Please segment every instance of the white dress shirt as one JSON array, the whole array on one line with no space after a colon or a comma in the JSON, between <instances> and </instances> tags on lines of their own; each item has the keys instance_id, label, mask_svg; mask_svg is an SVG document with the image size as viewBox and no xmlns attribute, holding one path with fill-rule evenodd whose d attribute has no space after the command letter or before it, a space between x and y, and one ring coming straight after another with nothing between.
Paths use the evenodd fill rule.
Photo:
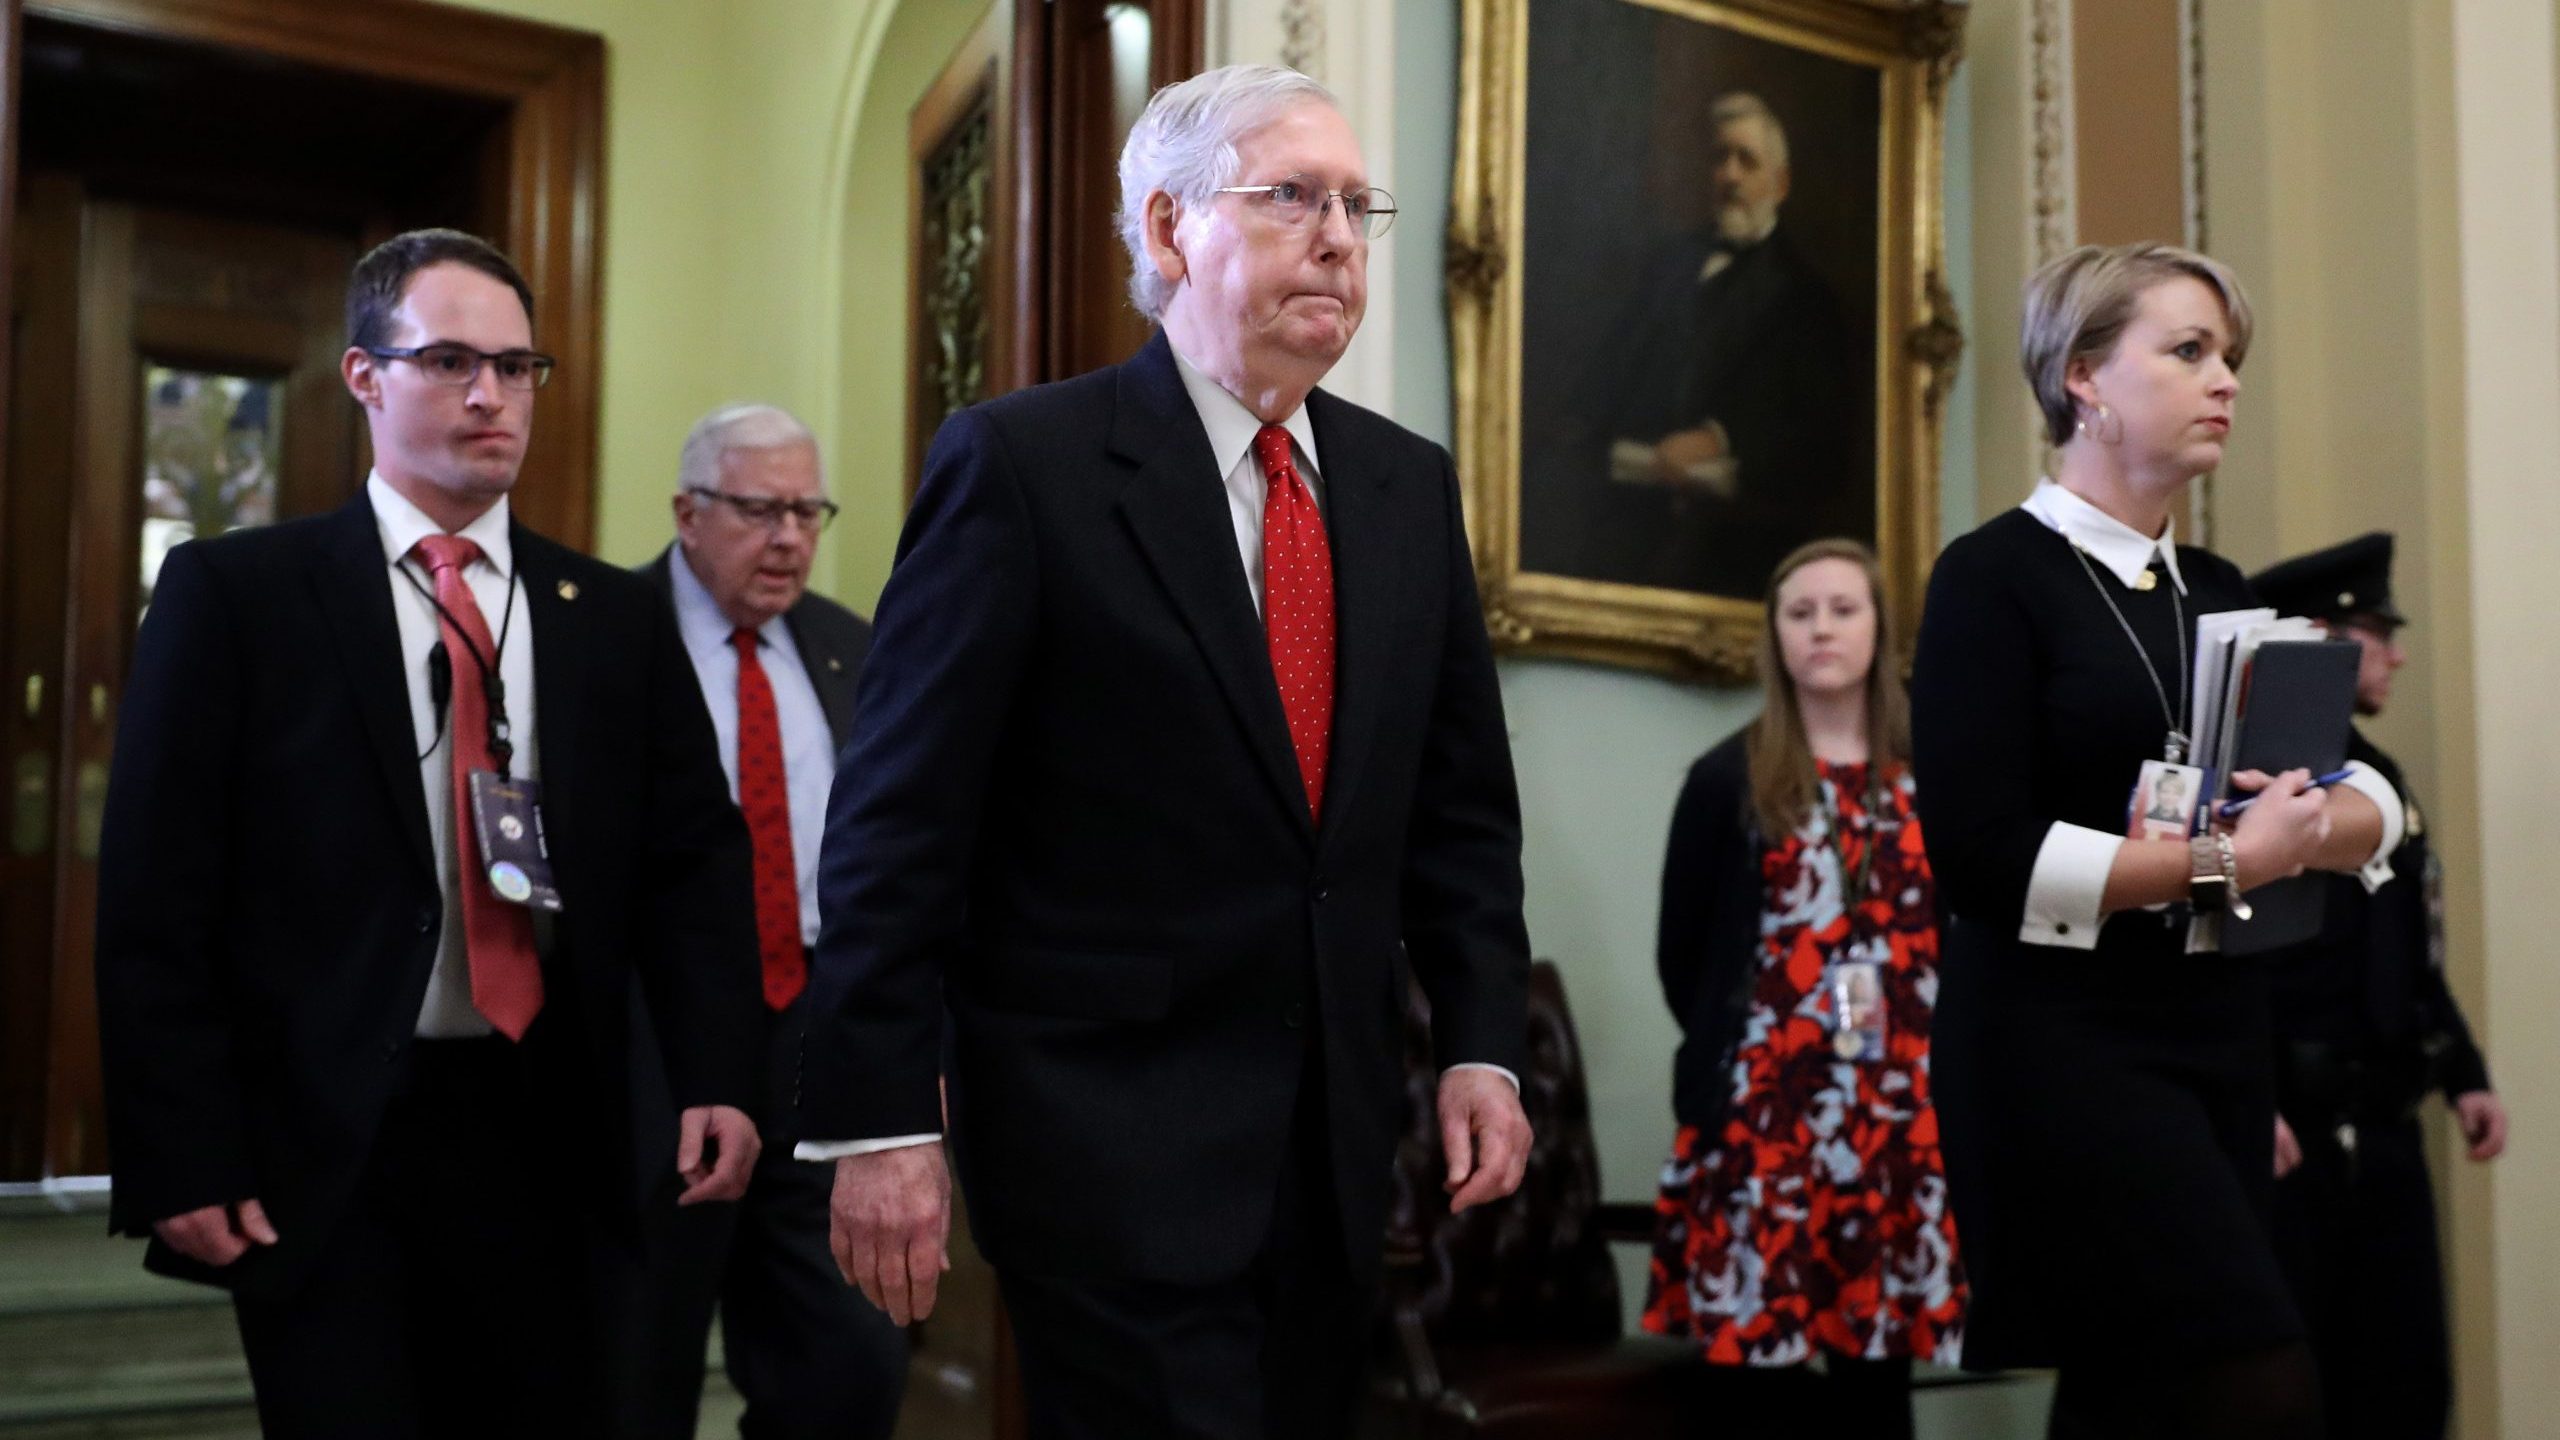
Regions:
<instances>
[{"instance_id":1,"label":"white dress shirt","mask_svg":"<svg viewBox=\"0 0 2560 1440\"><path fill-rule=\"evenodd\" d=\"M2094 949L2098 942L2106 884L2125 836L2059 821L2050 826L2032 867L2019 937L2024 943L2067 949ZM2069 541L2129 590L2157 558L2181 596L2188 592L2177 562L2173 519L2158 538L2147 537L2050 479L2043 479L2021 508ZM2388 860L2404 831L2403 802L2385 779L2361 762L2350 762L2346 785L2370 797L2384 817L2381 843L2359 875L2370 891L2392 878ZM2213 949L2218 932L2202 917L2190 929L2188 950Z\"/></svg>"},{"instance_id":2,"label":"white dress shirt","mask_svg":"<svg viewBox=\"0 0 2560 1440\"><path fill-rule=\"evenodd\" d=\"M1257 615L1265 605L1262 530L1269 483L1252 444L1265 423L1240 401L1199 370L1177 351L1172 352L1181 378L1209 440L1211 452L1219 464L1240 559ZM1324 488L1310 419L1303 404L1280 423L1291 438L1294 462L1322 513ZM817 1162L938 1140L940 1135L924 1134L855 1141L802 1141L795 1146L795 1158ZM1448 1069L1488 1069L1502 1075L1518 1089L1518 1077L1507 1068L1484 1062L1463 1062Z\"/></svg>"},{"instance_id":3,"label":"white dress shirt","mask_svg":"<svg viewBox=\"0 0 2560 1440\"><path fill-rule=\"evenodd\" d=\"M784 618L777 615L758 628L758 656L774 697L783 755L803 944L814 945L819 930L816 873L836 755L822 703ZM732 638L736 630L688 564L680 545L670 551L669 565L679 629L708 706L733 803L738 796L739 660Z\"/></svg>"},{"instance_id":4,"label":"white dress shirt","mask_svg":"<svg viewBox=\"0 0 2560 1440\"><path fill-rule=\"evenodd\" d=\"M435 583L422 558L411 554L420 539L443 532L438 525L374 472L365 485L380 533L399 636L430 834L444 906L437 956L414 1032L423 1039L464 1038L493 1033L472 1003L455 836L450 699L439 716L430 691L428 655L441 638L441 623L432 597ZM518 778L539 779L532 630L521 583L514 579L507 500L503 497L457 534L478 544L483 557L465 567L463 577L497 646L513 749L511 771ZM457 677L473 662L467 652L449 655Z\"/></svg>"}]
</instances>

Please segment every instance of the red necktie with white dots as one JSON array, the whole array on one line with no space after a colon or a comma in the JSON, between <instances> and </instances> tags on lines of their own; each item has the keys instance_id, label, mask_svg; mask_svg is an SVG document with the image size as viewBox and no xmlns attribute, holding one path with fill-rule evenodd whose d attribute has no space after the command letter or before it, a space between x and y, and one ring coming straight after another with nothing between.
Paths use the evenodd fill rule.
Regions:
<instances>
[{"instance_id":1,"label":"red necktie with white dots","mask_svg":"<svg viewBox=\"0 0 2560 1440\"><path fill-rule=\"evenodd\" d=\"M788 791L776 701L758 655L758 631L743 627L732 634L739 658L738 699L738 801L750 834L756 918L765 1002L775 1011L785 1010L805 987L807 973Z\"/></svg>"},{"instance_id":2,"label":"red necktie with white dots","mask_svg":"<svg viewBox=\"0 0 2560 1440\"><path fill-rule=\"evenodd\" d=\"M502 900L491 886L486 855L481 854L471 807L468 775L477 770L497 770L490 745L489 696L481 664L497 665L499 650L462 572L484 555L477 543L460 536L437 534L421 538L415 547L432 575L439 612L441 640L452 663L451 727L452 839L457 848L466 957L474 1009L511 1040L521 1040L543 1004L544 988L530 910Z\"/></svg>"},{"instance_id":3,"label":"red necktie with white dots","mask_svg":"<svg viewBox=\"0 0 2560 1440\"><path fill-rule=\"evenodd\" d=\"M1312 815L1320 816L1326 778L1335 681L1335 612L1331 558L1326 530L1312 494L1293 462L1289 435L1282 427L1266 425L1256 435L1253 448L1269 481L1263 519L1264 620L1273 666L1292 743Z\"/></svg>"}]
</instances>

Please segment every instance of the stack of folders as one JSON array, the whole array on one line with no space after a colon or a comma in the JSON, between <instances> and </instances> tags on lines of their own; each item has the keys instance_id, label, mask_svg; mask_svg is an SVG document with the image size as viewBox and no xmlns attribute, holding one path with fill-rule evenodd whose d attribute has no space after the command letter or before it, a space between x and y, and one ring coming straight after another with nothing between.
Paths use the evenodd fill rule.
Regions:
<instances>
[{"instance_id":1,"label":"stack of folders","mask_svg":"<svg viewBox=\"0 0 2560 1440\"><path fill-rule=\"evenodd\" d=\"M2329 640L2308 620L2278 617L2271 608L2209 613L2198 618L2192 694L2195 708L2192 762L2207 768L2205 793L2217 802L2235 798L2228 776L2253 769L2273 774L2296 768L2323 775L2344 766L2351 727L2360 649L2353 642ZM2325 889L2318 876L2308 874L2262 886L2248 895L2252 919L2223 918L2220 948L2224 954L2254 954L2312 938L2320 929Z\"/></svg>"}]
</instances>

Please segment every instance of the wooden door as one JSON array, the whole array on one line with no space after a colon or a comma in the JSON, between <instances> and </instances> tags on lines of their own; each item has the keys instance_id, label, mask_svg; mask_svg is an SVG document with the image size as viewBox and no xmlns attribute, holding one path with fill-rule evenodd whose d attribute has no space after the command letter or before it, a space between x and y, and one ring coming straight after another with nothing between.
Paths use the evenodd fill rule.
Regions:
<instances>
[{"instance_id":1,"label":"wooden door","mask_svg":"<svg viewBox=\"0 0 2560 1440\"><path fill-rule=\"evenodd\" d=\"M4 558L11 590L1 649L11 682L5 736L13 787L5 920L12 963L2 968L9 1060L0 1143L10 1179L101 1173L107 1166L91 966L97 848L119 693L159 559L173 543L333 507L355 486L355 416L337 377L344 277L357 252L353 237L98 198L72 175L34 174L25 186L19 213L15 380L10 399L11 475Z\"/></svg>"},{"instance_id":2,"label":"wooden door","mask_svg":"<svg viewBox=\"0 0 2560 1440\"><path fill-rule=\"evenodd\" d=\"M0 371L0 765L9 786L8 842L0 850L0 1186L105 1171L90 977L95 827L127 652L155 554L180 535L328 508L362 479L354 409L336 380L344 277L361 249L403 229L440 224L487 234L512 253L535 289L539 341L562 359L514 503L526 523L582 548L593 532L604 46L597 35L411 0L0 0L0 279L11 327ZM224 477L207 491L171 477L211 465Z\"/></svg>"},{"instance_id":3,"label":"wooden door","mask_svg":"<svg viewBox=\"0 0 2560 1440\"><path fill-rule=\"evenodd\" d=\"M1153 329L1128 300L1129 259L1116 227L1119 204L1118 153L1153 91L1196 73L1202 67L1202 21L1200 0L1050 0L1042 14L1043 126L1046 247L1037 260L1046 268L1043 379L1064 378L1127 359L1142 346Z\"/></svg>"}]
</instances>

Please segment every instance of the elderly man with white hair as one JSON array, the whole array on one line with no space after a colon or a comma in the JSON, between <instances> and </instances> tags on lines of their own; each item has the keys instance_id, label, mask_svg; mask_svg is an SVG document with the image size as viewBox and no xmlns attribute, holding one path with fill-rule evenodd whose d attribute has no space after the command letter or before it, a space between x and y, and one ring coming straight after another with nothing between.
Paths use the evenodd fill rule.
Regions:
<instances>
[{"instance_id":1,"label":"elderly man with white hair","mask_svg":"<svg viewBox=\"0 0 2560 1440\"><path fill-rule=\"evenodd\" d=\"M1502 710L1451 462L1437 445L1317 388L1362 321L1370 245L1394 212L1329 92L1294 71L1239 65L1157 93L1124 147L1122 224L1136 305L1161 328L1130 362L962 410L936 436L889 584L826 826L811 1028L802 1057L798 1155L835 1163L833 1243L846 1276L903 1323L932 1309L947 1231L946 1128L978 1243L996 1267L1018 1344L1035 1436L1323 1437L1343 1430L1364 1360L1402 1102L1402 1015L1411 978L1430 996L1451 1205L1487 1202L1517 1186L1530 1140L1515 1081L1527 1045L1518 807Z\"/></svg>"},{"instance_id":2,"label":"elderly man with white hair","mask_svg":"<svg viewBox=\"0 0 2560 1440\"><path fill-rule=\"evenodd\" d=\"M833 516L816 438L799 419L772 404L733 404L710 412L683 443L673 504L677 540L639 572L665 593L710 715L719 757L751 838L768 1091L761 1116L772 1138L740 1205L653 1210L650 1263L606 1311L624 1372L614 1385L621 1436L687 1440L695 1434L709 1328L717 1305L728 1377L747 1404L739 1427L744 1436L887 1440L895 1424L908 1364L905 1334L841 1283L829 1252L826 1176L790 1158L791 1079L804 1023L808 948L818 936L817 858L836 755L852 724L855 684L871 642L867 621L807 587L819 537ZM644 1053L639 1081L646 1152L672 1144L664 1106L647 1103L660 1086Z\"/></svg>"}]
</instances>

